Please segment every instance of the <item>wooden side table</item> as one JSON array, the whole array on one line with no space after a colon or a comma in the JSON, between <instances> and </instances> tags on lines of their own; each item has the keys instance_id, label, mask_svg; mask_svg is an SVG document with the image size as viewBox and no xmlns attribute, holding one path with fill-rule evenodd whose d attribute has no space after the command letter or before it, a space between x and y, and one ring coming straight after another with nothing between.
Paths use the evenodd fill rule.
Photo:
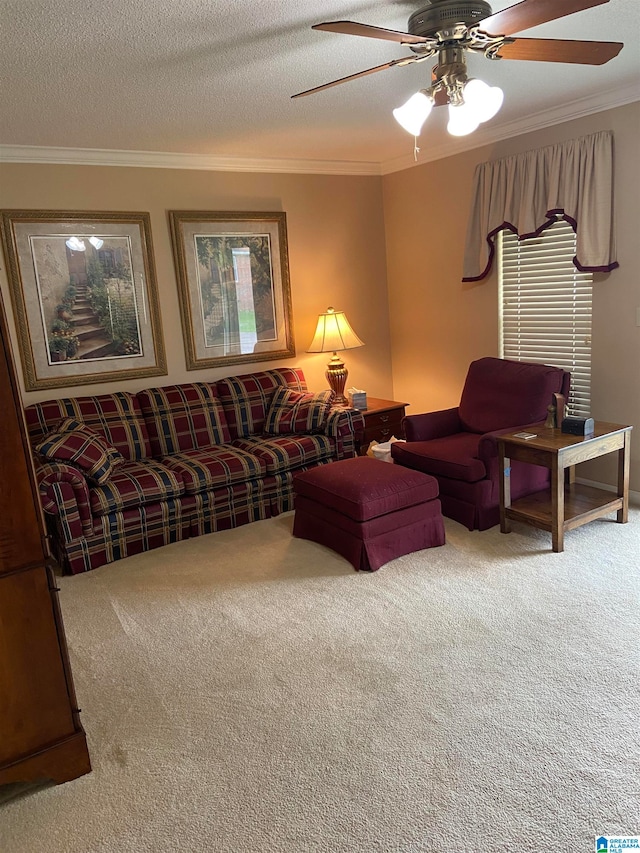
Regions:
<instances>
[{"instance_id":1,"label":"wooden side table","mask_svg":"<svg viewBox=\"0 0 640 853\"><path fill-rule=\"evenodd\" d=\"M367 409L361 412L365 422L359 450L359 455L365 455L371 441L383 442L389 440L393 435L397 438L403 438L402 420L405 415L405 408L409 403L399 402L375 398L367 398Z\"/></svg>"},{"instance_id":2,"label":"wooden side table","mask_svg":"<svg viewBox=\"0 0 640 853\"><path fill-rule=\"evenodd\" d=\"M577 527L617 510L617 523L625 523L628 519L630 449L630 436L632 427L596 421L593 435L579 436L566 434L557 429L544 428L539 425L533 425L498 437L500 472L500 529L504 534L510 531L509 519L516 519L552 533L552 551L561 552L564 548L564 532ZM550 491L536 493L512 502L510 494L510 469L511 459L544 466L551 470ZM616 493L575 483L575 465L613 452L618 453L618 481ZM517 436L522 432L534 433L535 437L527 440Z\"/></svg>"}]
</instances>

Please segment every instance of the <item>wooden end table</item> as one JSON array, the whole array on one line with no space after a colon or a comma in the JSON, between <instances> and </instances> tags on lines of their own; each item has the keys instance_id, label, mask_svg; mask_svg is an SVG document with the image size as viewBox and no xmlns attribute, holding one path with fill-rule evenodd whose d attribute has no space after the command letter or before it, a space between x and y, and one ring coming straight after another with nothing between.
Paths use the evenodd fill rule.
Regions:
<instances>
[{"instance_id":1,"label":"wooden end table","mask_svg":"<svg viewBox=\"0 0 640 853\"><path fill-rule=\"evenodd\" d=\"M405 407L410 404L406 403L367 397L367 410L361 410L364 420L364 431L361 438L359 450L359 455L365 455L371 441L383 442L388 441L393 435L397 438L403 438L402 420L405 415Z\"/></svg>"},{"instance_id":2,"label":"wooden end table","mask_svg":"<svg viewBox=\"0 0 640 853\"><path fill-rule=\"evenodd\" d=\"M628 519L630 448L631 426L596 421L594 433L586 436L570 435L555 429L534 425L498 437L500 472L500 528L503 533L510 532L509 519L516 519L552 533L552 551L561 553L564 548L564 533L616 510L617 523L626 523ZM510 492L510 460L515 460L545 466L551 470L550 491L539 492L519 499L512 503ZM575 483L575 465L613 452L618 452L618 476L617 493ZM535 433L535 438L523 439L516 435L522 432Z\"/></svg>"}]
</instances>

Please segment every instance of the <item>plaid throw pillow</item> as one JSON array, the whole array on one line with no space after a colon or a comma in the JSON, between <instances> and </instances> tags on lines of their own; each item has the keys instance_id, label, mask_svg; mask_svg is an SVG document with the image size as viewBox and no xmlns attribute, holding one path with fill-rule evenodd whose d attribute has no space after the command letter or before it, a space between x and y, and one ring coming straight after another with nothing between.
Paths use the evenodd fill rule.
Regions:
<instances>
[{"instance_id":1,"label":"plaid throw pillow","mask_svg":"<svg viewBox=\"0 0 640 853\"><path fill-rule=\"evenodd\" d=\"M295 391L291 389L280 387L275 392L265 422L264 432L270 435L301 434L309 434L316 433L322 430L326 422L333 399L333 391L329 390L315 394Z\"/></svg>"},{"instance_id":2,"label":"plaid throw pillow","mask_svg":"<svg viewBox=\"0 0 640 853\"><path fill-rule=\"evenodd\" d=\"M106 483L116 467L125 461L123 456L102 437L89 427L73 418L66 418L59 424L54 432L50 433L35 447L35 451L47 460L69 463L81 469L88 480L98 485Z\"/></svg>"}]
</instances>

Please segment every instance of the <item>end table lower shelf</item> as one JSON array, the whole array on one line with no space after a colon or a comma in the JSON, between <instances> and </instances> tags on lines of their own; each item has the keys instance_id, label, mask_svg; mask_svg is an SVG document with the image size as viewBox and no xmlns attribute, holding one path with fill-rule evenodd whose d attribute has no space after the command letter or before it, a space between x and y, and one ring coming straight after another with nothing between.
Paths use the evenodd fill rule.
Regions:
<instances>
[{"instance_id":1,"label":"end table lower shelf","mask_svg":"<svg viewBox=\"0 0 640 853\"><path fill-rule=\"evenodd\" d=\"M564 520L563 527L565 532L611 512L621 509L623 505L623 500L610 492L573 482L564 492ZM542 491L517 500L504 510L506 517L514 520L523 521L531 525L551 532L553 525L552 504L549 491Z\"/></svg>"}]
</instances>

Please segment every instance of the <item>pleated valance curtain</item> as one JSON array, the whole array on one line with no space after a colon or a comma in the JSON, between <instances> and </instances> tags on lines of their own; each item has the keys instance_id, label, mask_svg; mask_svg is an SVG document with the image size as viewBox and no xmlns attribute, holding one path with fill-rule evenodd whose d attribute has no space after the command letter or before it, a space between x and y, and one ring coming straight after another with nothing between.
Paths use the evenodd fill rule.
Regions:
<instances>
[{"instance_id":1,"label":"pleated valance curtain","mask_svg":"<svg viewBox=\"0 0 640 853\"><path fill-rule=\"evenodd\" d=\"M581 271L609 271L617 267L613 215L613 140L611 132L605 131L551 146L480 164L476 168L474 193L468 226L464 264L463 281L478 281L488 275L493 261L496 234L503 229L508 229L523 238L539 234L559 216L571 224L577 235L575 265Z\"/></svg>"}]
</instances>

